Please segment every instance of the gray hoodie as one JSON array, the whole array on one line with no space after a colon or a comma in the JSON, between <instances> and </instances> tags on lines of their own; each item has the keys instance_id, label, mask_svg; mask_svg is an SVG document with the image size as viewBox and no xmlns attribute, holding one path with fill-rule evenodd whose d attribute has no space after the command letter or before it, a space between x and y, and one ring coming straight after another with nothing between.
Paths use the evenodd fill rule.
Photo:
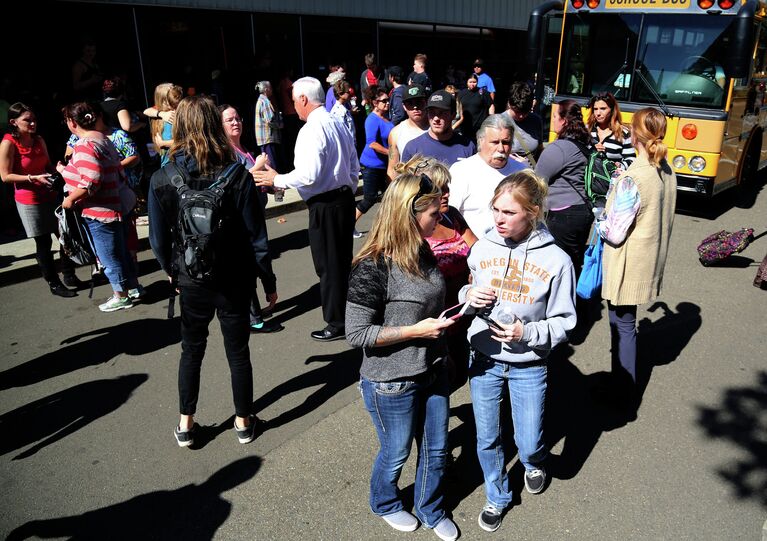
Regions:
<instances>
[{"instance_id":1,"label":"gray hoodie","mask_svg":"<svg viewBox=\"0 0 767 541\"><path fill-rule=\"evenodd\" d=\"M468 339L472 347L494 360L517 363L536 361L547 357L551 349L567 339L567 332L573 329L576 323L575 302L575 276L572 262L565 252L555 245L553 237L543 224L519 243L501 237L495 228L474 244L467 259L474 284L464 286L459 293L459 302L465 302L467 291L471 286L490 287L496 290L497 300L490 315L496 321L502 306L507 306L525 324L521 341L503 344L492 339L492 334L484 320L475 317L468 331Z\"/></svg>"}]
</instances>

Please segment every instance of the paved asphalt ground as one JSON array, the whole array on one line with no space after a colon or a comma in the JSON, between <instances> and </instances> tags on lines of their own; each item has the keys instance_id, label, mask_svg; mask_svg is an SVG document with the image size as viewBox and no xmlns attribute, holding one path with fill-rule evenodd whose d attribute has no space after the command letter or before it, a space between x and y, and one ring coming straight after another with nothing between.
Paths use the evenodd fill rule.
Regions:
<instances>
[{"instance_id":1,"label":"paved asphalt ground","mask_svg":"<svg viewBox=\"0 0 767 541\"><path fill-rule=\"evenodd\" d=\"M178 449L171 432L177 417L177 363L179 355L179 319L167 320L167 287L148 249L141 253L142 282L150 292L146 301L127 311L102 315L96 306L110 294L106 284L70 300L51 296L34 267L30 240L0 244L0 496L0 537L25 538L290 540L437 539L423 527L411 534L395 532L368 511L368 475L378 442L356 387L361 356L344 342L322 344L311 341L307 333L322 326L317 282L308 247L306 210L269 219L280 298L275 317L287 327L280 334L252 336L256 407L268 428L252 445L238 445L233 432L230 384L219 328L213 323L203 371L198 421L206 427L198 449ZM590 399L589 389L609 367L609 336L605 306L594 310L595 321L586 338L559 350L551 361L546 433L552 447L551 484L542 495L532 496L522 489L521 470L512 451L509 457L516 499L500 530L493 535L481 531L475 520L485 500L474 448L474 428L467 386L453 394L450 445L454 461L447 479L447 503L465 539L760 540L767 512L767 293L751 286L757 265L767 251L767 235L722 267L704 268L697 262L695 245L712 231L750 226L761 232L767 227L767 200L763 180L748 193L702 204L683 198L676 217L663 294L657 303L640 307L640 355L649 379L637 419L630 421ZM399 483L412 502L413 456ZM375 209L359 225L366 232Z\"/></svg>"}]
</instances>

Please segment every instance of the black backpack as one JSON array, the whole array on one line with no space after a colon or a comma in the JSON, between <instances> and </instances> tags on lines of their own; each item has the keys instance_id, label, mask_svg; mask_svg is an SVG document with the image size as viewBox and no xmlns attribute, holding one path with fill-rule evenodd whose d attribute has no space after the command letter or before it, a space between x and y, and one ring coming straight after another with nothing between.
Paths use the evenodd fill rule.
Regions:
<instances>
[{"instance_id":1,"label":"black backpack","mask_svg":"<svg viewBox=\"0 0 767 541\"><path fill-rule=\"evenodd\" d=\"M177 227L177 236L178 248L181 254L180 265L192 281L199 283L209 283L214 280L217 249L226 217L222 204L226 188L230 182L240 171L241 164L236 162L223 169L213 184L202 190L193 190L187 185L185 171L172 163L166 164L166 173L179 195Z\"/></svg>"}]
</instances>

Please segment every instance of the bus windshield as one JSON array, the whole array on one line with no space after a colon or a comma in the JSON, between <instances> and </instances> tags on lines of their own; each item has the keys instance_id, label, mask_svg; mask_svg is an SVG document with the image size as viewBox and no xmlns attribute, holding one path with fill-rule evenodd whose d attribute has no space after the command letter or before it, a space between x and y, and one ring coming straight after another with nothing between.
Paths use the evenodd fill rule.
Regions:
<instances>
[{"instance_id":1,"label":"bus windshield","mask_svg":"<svg viewBox=\"0 0 767 541\"><path fill-rule=\"evenodd\" d=\"M724 69L733 17L673 14L597 13L577 13L566 16L558 89L558 93L587 97L606 91L612 92L619 100L657 105L656 93L667 105L689 106L717 109L725 107L727 85L729 81ZM639 71L644 77L635 77L635 70Z\"/></svg>"}]
</instances>

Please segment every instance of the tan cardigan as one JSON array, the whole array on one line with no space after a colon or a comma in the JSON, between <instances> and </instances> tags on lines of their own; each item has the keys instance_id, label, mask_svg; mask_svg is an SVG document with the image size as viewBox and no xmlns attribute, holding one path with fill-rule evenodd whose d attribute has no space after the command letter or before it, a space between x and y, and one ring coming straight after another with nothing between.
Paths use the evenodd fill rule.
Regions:
<instances>
[{"instance_id":1,"label":"tan cardigan","mask_svg":"<svg viewBox=\"0 0 767 541\"><path fill-rule=\"evenodd\" d=\"M634 223L622 244L613 246L605 242L603 257L603 274L602 297L615 305L638 305L652 300L660 293L664 269L675 212L677 183L675 174L664 159L659 169L651 165L646 156L639 156L622 176L630 176L637 185L640 197L640 207ZM610 192L605 208L609 211L613 203L614 192Z\"/></svg>"}]
</instances>

